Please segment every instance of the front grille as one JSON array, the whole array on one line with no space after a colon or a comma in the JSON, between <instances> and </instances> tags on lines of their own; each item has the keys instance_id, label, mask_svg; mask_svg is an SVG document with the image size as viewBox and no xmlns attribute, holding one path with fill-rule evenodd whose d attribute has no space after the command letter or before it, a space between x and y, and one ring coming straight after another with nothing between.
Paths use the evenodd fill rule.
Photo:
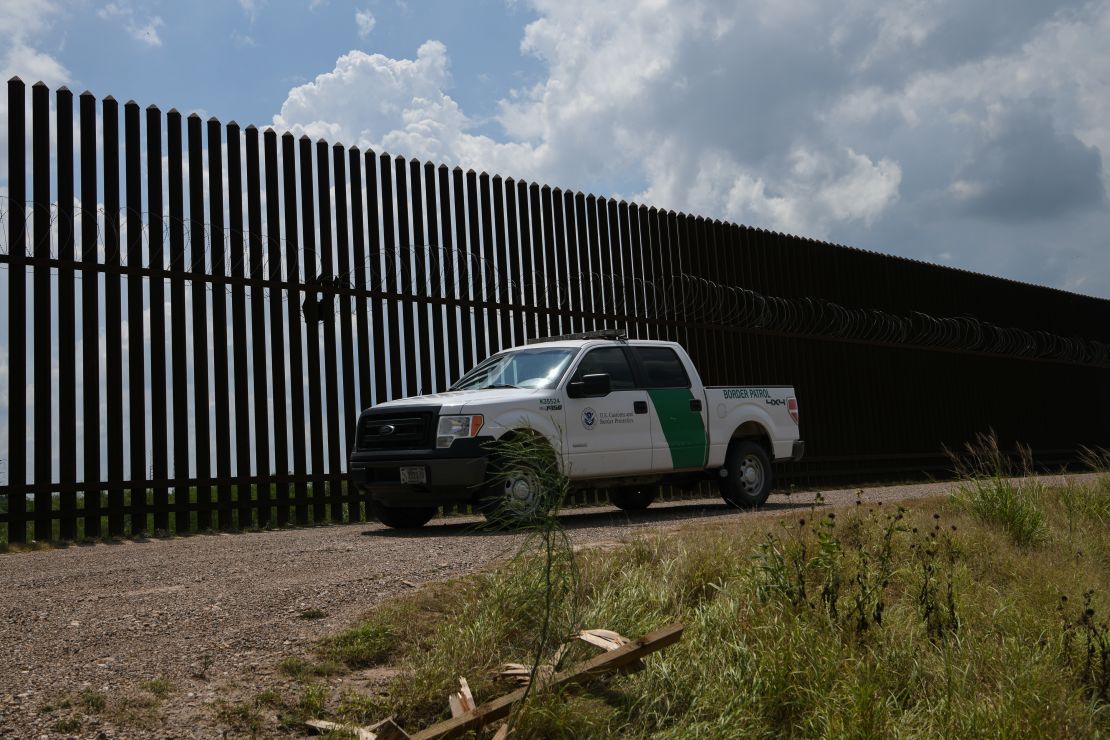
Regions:
<instances>
[{"instance_id":1,"label":"front grille","mask_svg":"<svg viewBox=\"0 0 1110 740\"><path fill-rule=\"evenodd\" d=\"M433 414L429 412L422 413L385 414L369 416L365 415L360 420L358 429L357 448L361 450L414 449L431 448L433 431Z\"/></svg>"}]
</instances>

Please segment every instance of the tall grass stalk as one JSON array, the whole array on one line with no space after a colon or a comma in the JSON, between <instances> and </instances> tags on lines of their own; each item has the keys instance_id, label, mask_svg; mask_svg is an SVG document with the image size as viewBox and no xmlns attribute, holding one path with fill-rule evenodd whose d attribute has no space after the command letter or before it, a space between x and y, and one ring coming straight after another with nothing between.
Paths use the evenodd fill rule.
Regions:
<instances>
[{"instance_id":1,"label":"tall grass stalk","mask_svg":"<svg viewBox=\"0 0 1110 740\"><path fill-rule=\"evenodd\" d=\"M982 522L1001 527L1016 545L1027 548L1036 545L1045 539L1045 518L1041 506L1045 488L1043 484L1033 479L1034 469L1030 448L1018 444L1015 457L1008 456L1000 448L997 437L993 431L988 434L979 434L974 441L966 444L962 454L948 453L957 475L962 481L954 497L956 504L976 516Z\"/></svg>"},{"instance_id":2,"label":"tall grass stalk","mask_svg":"<svg viewBox=\"0 0 1110 740\"><path fill-rule=\"evenodd\" d=\"M530 676L523 699L515 705L507 723L511 729L517 722L546 676L559 668L566 652L558 648L580 627L579 588L579 571L574 549L557 515L569 495L569 481L560 468L556 454L541 435L524 433L498 442L492 453L494 464L494 481L511 482L522 474L530 485L531 499L523 500L508 496L501 500L490 519L494 526L507 525L524 532L525 538L507 566L520 579L495 597L514 601L532 625L530 657Z\"/></svg>"}]
</instances>

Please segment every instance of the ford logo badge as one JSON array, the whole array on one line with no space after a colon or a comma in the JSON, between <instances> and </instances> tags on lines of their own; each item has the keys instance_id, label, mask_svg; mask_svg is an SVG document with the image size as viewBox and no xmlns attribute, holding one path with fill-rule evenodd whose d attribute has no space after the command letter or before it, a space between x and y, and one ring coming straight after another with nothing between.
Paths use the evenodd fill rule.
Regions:
<instances>
[{"instance_id":1,"label":"ford logo badge","mask_svg":"<svg viewBox=\"0 0 1110 740\"><path fill-rule=\"evenodd\" d=\"M383 425L378 430L380 435L385 436L392 435L396 430L395 426L391 425Z\"/></svg>"}]
</instances>

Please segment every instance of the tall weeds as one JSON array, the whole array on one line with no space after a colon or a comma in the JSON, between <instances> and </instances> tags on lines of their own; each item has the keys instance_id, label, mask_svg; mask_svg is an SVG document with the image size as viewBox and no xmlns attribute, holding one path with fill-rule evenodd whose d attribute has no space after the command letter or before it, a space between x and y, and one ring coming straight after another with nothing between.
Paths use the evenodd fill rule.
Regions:
<instances>
[{"instance_id":1,"label":"tall weeds","mask_svg":"<svg viewBox=\"0 0 1110 740\"><path fill-rule=\"evenodd\" d=\"M1015 459L1007 455L999 448L997 436L992 432L977 435L975 441L967 443L962 454L949 453L956 474L962 481L954 497L954 503L983 522L1002 528L1016 545L1026 547L1037 545L1045 539L1045 520L1040 504L1045 486L1031 478L1034 472L1032 457L1029 447L1018 445Z\"/></svg>"}]
</instances>

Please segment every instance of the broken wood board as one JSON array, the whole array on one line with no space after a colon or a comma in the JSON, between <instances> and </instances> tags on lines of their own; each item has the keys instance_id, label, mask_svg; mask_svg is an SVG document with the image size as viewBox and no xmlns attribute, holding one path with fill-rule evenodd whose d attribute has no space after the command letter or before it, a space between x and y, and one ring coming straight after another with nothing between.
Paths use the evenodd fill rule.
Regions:
<instances>
[{"instance_id":1,"label":"broken wood board","mask_svg":"<svg viewBox=\"0 0 1110 740\"><path fill-rule=\"evenodd\" d=\"M460 691L449 694L449 704L452 717L458 717L466 714L474 710L476 706L475 702L467 681L464 677L459 677Z\"/></svg>"},{"instance_id":2,"label":"broken wood board","mask_svg":"<svg viewBox=\"0 0 1110 740\"><path fill-rule=\"evenodd\" d=\"M610 651L620 648L624 645L628 644L629 640L618 633L610 630L600 629L584 629L578 633L577 638L605 650Z\"/></svg>"},{"instance_id":3,"label":"broken wood board","mask_svg":"<svg viewBox=\"0 0 1110 740\"><path fill-rule=\"evenodd\" d=\"M549 680L538 683L543 687L574 684L584 682L590 678L635 662L646 655L680 641L684 627L681 623L676 623L642 637L614 650L608 651L557 674ZM457 736L479 728L509 714L513 704L525 697L528 688L525 687L481 705L468 714L440 722L412 735L413 740L430 740Z\"/></svg>"},{"instance_id":4,"label":"broken wood board","mask_svg":"<svg viewBox=\"0 0 1110 740\"><path fill-rule=\"evenodd\" d=\"M305 724L322 734L330 732L344 732L353 733L358 740L377 740L378 736L365 728L333 722L326 720L312 719L314 720L307 720Z\"/></svg>"},{"instance_id":5,"label":"broken wood board","mask_svg":"<svg viewBox=\"0 0 1110 740\"><path fill-rule=\"evenodd\" d=\"M305 721L306 725L321 733L337 731L353 733L358 740L408 740L409 735L389 717L368 728L338 723L326 720L316 719Z\"/></svg>"}]
</instances>

